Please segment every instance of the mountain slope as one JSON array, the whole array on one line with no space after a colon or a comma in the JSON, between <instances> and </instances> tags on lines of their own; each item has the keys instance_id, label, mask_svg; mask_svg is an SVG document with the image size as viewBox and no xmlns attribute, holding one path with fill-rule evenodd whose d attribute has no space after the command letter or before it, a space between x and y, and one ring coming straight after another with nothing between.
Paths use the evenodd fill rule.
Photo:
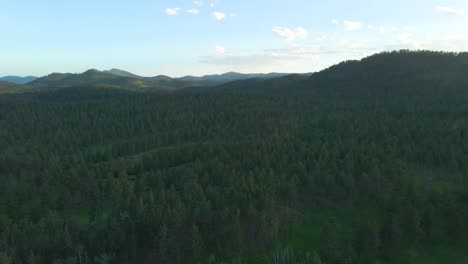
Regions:
<instances>
[{"instance_id":1,"label":"mountain slope","mask_svg":"<svg viewBox=\"0 0 468 264\"><path fill-rule=\"evenodd\" d=\"M0 77L0 81L5 81L17 84L25 84L30 82L33 81L39 77L31 76L22 77L18 76L6 76L4 77Z\"/></svg>"},{"instance_id":2,"label":"mountain slope","mask_svg":"<svg viewBox=\"0 0 468 264\"><path fill-rule=\"evenodd\" d=\"M126 72L119 70L104 71L104 72L92 69L80 74L72 74L68 73L64 74L60 73L54 73L31 82L30 85L37 88L58 88L82 86L89 86L126 89L135 90L145 88L169 90L188 87L193 85L197 85L196 83L179 81L166 76L162 77L142 77Z\"/></svg>"},{"instance_id":3,"label":"mountain slope","mask_svg":"<svg viewBox=\"0 0 468 264\"><path fill-rule=\"evenodd\" d=\"M11 93L21 90L25 87L24 86L10 82L2 81L0 81L0 94Z\"/></svg>"},{"instance_id":4,"label":"mountain slope","mask_svg":"<svg viewBox=\"0 0 468 264\"><path fill-rule=\"evenodd\" d=\"M280 77L288 75L289 74L281 73L256 74L245 74L234 72L228 72L223 74L207 75L199 77L193 76L185 76L177 79L184 81L189 81L202 82L211 85L218 85L234 81L250 79L255 78L266 78L264 79Z\"/></svg>"},{"instance_id":5,"label":"mountain slope","mask_svg":"<svg viewBox=\"0 0 468 264\"><path fill-rule=\"evenodd\" d=\"M20 86L16 84L11 82L3 81L0 80L0 89L13 88Z\"/></svg>"},{"instance_id":6,"label":"mountain slope","mask_svg":"<svg viewBox=\"0 0 468 264\"><path fill-rule=\"evenodd\" d=\"M267 92L277 89L283 92L294 92L324 93L337 96L357 96L403 94L417 95L429 89L437 93L450 91L455 92L461 89L465 91L468 84L468 53L451 53L424 51L415 52L403 50L399 51L382 53L370 56L359 61L346 61L309 76L302 77L294 75L264 80L249 80L233 82L221 86L221 88L251 90Z\"/></svg>"},{"instance_id":7,"label":"mountain slope","mask_svg":"<svg viewBox=\"0 0 468 264\"><path fill-rule=\"evenodd\" d=\"M140 78L144 78L142 77L137 75L130 72L117 69L112 69L108 71L102 71L105 73L111 74L117 76L123 77Z\"/></svg>"},{"instance_id":8,"label":"mountain slope","mask_svg":"<svg viewBox=\"0 0 468 264\"><path fill-rule=\"evenodd\" d=\"M168 76L162 75L151 77L142 77L127 71L117 69L113 69L106 71L100 71L92 69L80 74L64 73L53 73L40 78L32 77L26 77L24 78L12 76L5 78L12 82L22 84L26 83L33 88L47 89L50 88L56 88L77 87L88 86L136 90L144 88L163 90L171 90L191 87L214 86L224 84L233 81L243 80L255 78L262 79L266 79L285 76L285 74L280 73L258 74L244 74L232 72L218 75L208 75L200 77L188 76L177 78L172 78Z\"/></svg>"},{"instance_id":9,"label":"mountain slope","mask_svg":"<svg viewBox=\"0 0 468 264\"><path fill-rule=\"evenodd\" d=\"M89 70L81 74L70 74L54 73L44 77L38 79L30 83L32 86L39 87L67 87L71 86L94 85L107 85L114 84L120 80L124 80L124 78L112 74L96 71L98 70Z\"/></svg>"},{"instance_id":10,"label":"mountain slope","mask_svg":"<svg viewBox=\"0 0 468 264\"><path fill-rule=\"evenodd\" d=\"M151 77L145 77L134 74L130 72L118 69L112 69L107 71L103 71L103 73L108 73L116 76L123 77L127 77L158 81L162 80L167 81L175 81L195 83L201 84L212 85L221 84L233 81L249 79L254 78L264 78L266 79L271 78L282 77L288 75L284 73L278 73L256 74L246 74L234 72L229 72L221 74L217 74L201 76L186 76L178 78L173 78L168 76L162 75Z\"/></svg>"},{"instance_id":11,"label":"mountain slope","mask_svg":"<svg viewBox=\"0 0 468 264\"><path fill-rule=\"evenodd\" d=\"M328 86L345 86L362 84L371 85L375 87L385 87L392 83L395 87L398 83L398 87L407 86L412 82L420 82L436 84L450 85L459 84L468 80L466 73L468 70L468 53L448 53L424 51L420 52L404 51L390 52L378 54L365 58L360 61L351 61L340 63L312 76L309 81L315 85Z\"/></svg>"}]
</instances>

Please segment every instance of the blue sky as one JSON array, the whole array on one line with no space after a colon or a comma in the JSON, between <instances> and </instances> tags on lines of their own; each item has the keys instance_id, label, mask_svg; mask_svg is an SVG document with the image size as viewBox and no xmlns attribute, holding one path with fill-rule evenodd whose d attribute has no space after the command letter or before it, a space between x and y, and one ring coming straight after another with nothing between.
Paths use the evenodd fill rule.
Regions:
<instances>
[{"instance_id":1,"label":"blue sky","mask_svg":"<svg viewBox=\"0 0 468 264\"><path fill-rule=\"evenodd\" d=\"M425 49L455 51L468 51L468 0L395 0L391 1L359 0L352 1L336 0L321 1L309 0L134 0L83 0L79 1L63 0L0 0L0 75L44 75L54 72L81 72L91 68L102 70L117 68L148 76L163 74L171 76L199 75L231 71L250 72L310 72L319 70L341 61L351 59L358 59L377 52L399 49Z\"/></svg>"}]
</instances>

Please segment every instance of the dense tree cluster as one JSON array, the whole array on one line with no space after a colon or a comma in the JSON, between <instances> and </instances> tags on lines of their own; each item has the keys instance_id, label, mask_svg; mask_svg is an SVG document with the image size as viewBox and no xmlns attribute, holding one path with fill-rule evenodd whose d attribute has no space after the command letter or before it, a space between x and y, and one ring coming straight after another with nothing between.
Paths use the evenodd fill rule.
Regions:
<instances>
[{"instance_id":1,"label":"dense tree cluster","mask_svg":"<svg viewBox=\"0 0 468 264\"><path fill-rule=\"evenodd\" d=\"M320 76L293 81L301 83L290 89L249 89L238 83L231 89L190 90L164 94L119 92L110 90L73 88L54 91L0 96L0 263L329 263L375 263L379 260L387 260L428 243L464 241L468 233L468 90L457 85L465 80L451 81L447 84L427 82L418 78L387 78L379 86L377 81L361 81L346 77L346 86L316 85L326 79L330 82L341 82L341 77L330 77L331 72L322 72ZM306 218L326 214L326 220L317 225L319 244L295 248L295 233L307 224ZM460 55L428 53L435 57ZM310 82L310 89L304 89L306 80Z\"/></svg>"}]
</instances>

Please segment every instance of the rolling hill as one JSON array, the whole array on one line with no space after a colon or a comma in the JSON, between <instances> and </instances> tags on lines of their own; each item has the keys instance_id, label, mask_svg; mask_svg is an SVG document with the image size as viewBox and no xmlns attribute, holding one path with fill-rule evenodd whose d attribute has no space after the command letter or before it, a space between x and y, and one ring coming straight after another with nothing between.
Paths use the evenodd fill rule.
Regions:
<instances>
[{"instance_id":1,"label":"rolling hill","mask_svg":"<svg viewBox=\"0 0 468 264\"><path fill-rule=\"evenodd\" d=\"M234 81L250 79L255 78L268 79L286 76L289 74L283 73L279 73L257 74L245 74L234 72L227 72L229 73L211 75L207 75L199 77L191 76L185 76L177 79L184 81L190 81L201 82L210 85L218 85Z\"/></svg>"},{"instance_id":2,"label":"rolling hill","mask_svg":"<svg viewBox=\"0 0 468 264\"><path fill-rule=\"evenodd\" d=\"M16 84L11 82L4 81L0 81L0 94L11 93L13 93L19 91L23 91L24 89L25 88L21 85Z\"/></svg>"},{"instance_id":3,"label":"rolling hill","mask_svg":"<svg viewBox=\"0 0 468 264\"><path fill-rule=\"evenodd\" d=\"M61 87L82 86L86 85L97 86L120 86L132 84L132 81L139 79L134 79L127 77L122 77L118 76L108 73L102 72L95 70L89 70L81 74L70 74L54 73L38 79L30 83L31 86L38 87Z\"/></svg>"},{"instance_id":4,"label":"rolling hill","mask_svg":"<svg viewBox=\"0 0 468 264\"><path fill-rule=\"evenodd\" d=\"M248 78L269 79L286 75L281 73L261 74L244 74L231 72L219 75L209 75L200 77L188 76L180 78L172 78L168 76L162 75L151 77L147 77L139 76L129 72L117 69L112 69L108 71L100 71L92 69L80 74L62 73L54 73L37 79L27 84L34 88L43 88L47 89L52 88L79 87L87 86L112 88L132 90L139 90L143 88L146 90L174 90L192 87L205 87L221 85L232 81L250 79Z\"/></svg>"},{"instance_id":5,"label":"rolling hill","mask_svg":"<svg viewBox=\"0 0 468 264\"><path fill-rule=\"evenodd\" d=\"M117 76L123 77L140 78L144 78L142 77L137 75L130 72L113 68L115 69L113 69L106 71L102 71L105 73L111 74Z\"/></svg>"},{"instance_id":6,"label":"rolling hill","mask_svg":"<svg viewBox=\"0 0 468 264\"><path fill-rule=\"evenodd\" d=\"M81 74L61 73L55 73L33 80L27 84L29 89L52 89L70 87L93 87L121 89L139 91L163 90L170 91L193 87L207 87L204 89L243 89L252 91L271 92L289 92L294 91L302 93L335 93L343 95L357 96L365 94L388 93L392 90L404 89L400 92L410 93L414 95L423 92L421 89L431 89L443 86L447 89L458 89L467 85L468 81L465 73L468 72L468 53L419 52L399 51L382 53L370 56L358 61L346 61L316 73L304 74L285 74L281 73L259 74L244 74L232 72L218 75L208 75L200 77L189 76L174 78L162 75L151 77L142 77L126 71L115 69L107 71L89 70ZM2 84L4 88L15 89L14 85Z\"/></svg>"},{"instance_id":7,"label":"rolling hill","mask_svg":"<svg viewBox=\"0 0 468 264\"><path fill-rule=\"evenodd\" d=\"M114 69L110 71L100 71L92 69L80 74L70 74L54 73L33 81L29 85L36 88L59 88L83 86L90 86L104 88L115 88L133 90L147 89L168 90L178 89L198 85L197 83L180 81L167 77L142 77L123 71Z\"/></svg>"},{"instance_id":8,"label":"rolling hill","mask_svg":"<svg viewBox=\"0 0 468 264\"><path fill-rule=\"evenodd\" d=\"M17 84L25 84L30 82L33 81L39 77L31 76L22 77L18 76L6 76L4 77L0 77L0 81L5 81Z\"/></svg>"}]
</instances>

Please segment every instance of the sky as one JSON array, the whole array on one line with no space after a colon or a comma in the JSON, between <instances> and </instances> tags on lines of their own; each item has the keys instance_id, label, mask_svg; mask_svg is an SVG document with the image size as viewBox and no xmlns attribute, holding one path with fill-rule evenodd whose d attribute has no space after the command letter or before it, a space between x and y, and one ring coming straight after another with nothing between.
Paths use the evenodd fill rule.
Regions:
<instances>
[{"instance_id":1,"label":"sky","mask_svg":"<svg viewBox=\"0 0 468 264\"><path fill-rule=\"evenodd\" d=\"M419 50L468 51L468 0L396 0L388 1L366 0L196 0L61 0L0 0L0 75L32 75L41 76L56 72L80 73L88 69L107 70L113 68L123 69L144 76L166 75L176 77L187 75L202 75L234 71L248 73L283 72L288 73L301 73L318 71L344 60L359 59L378 52L403 49Z\"/></svg>"}]
</instances>

